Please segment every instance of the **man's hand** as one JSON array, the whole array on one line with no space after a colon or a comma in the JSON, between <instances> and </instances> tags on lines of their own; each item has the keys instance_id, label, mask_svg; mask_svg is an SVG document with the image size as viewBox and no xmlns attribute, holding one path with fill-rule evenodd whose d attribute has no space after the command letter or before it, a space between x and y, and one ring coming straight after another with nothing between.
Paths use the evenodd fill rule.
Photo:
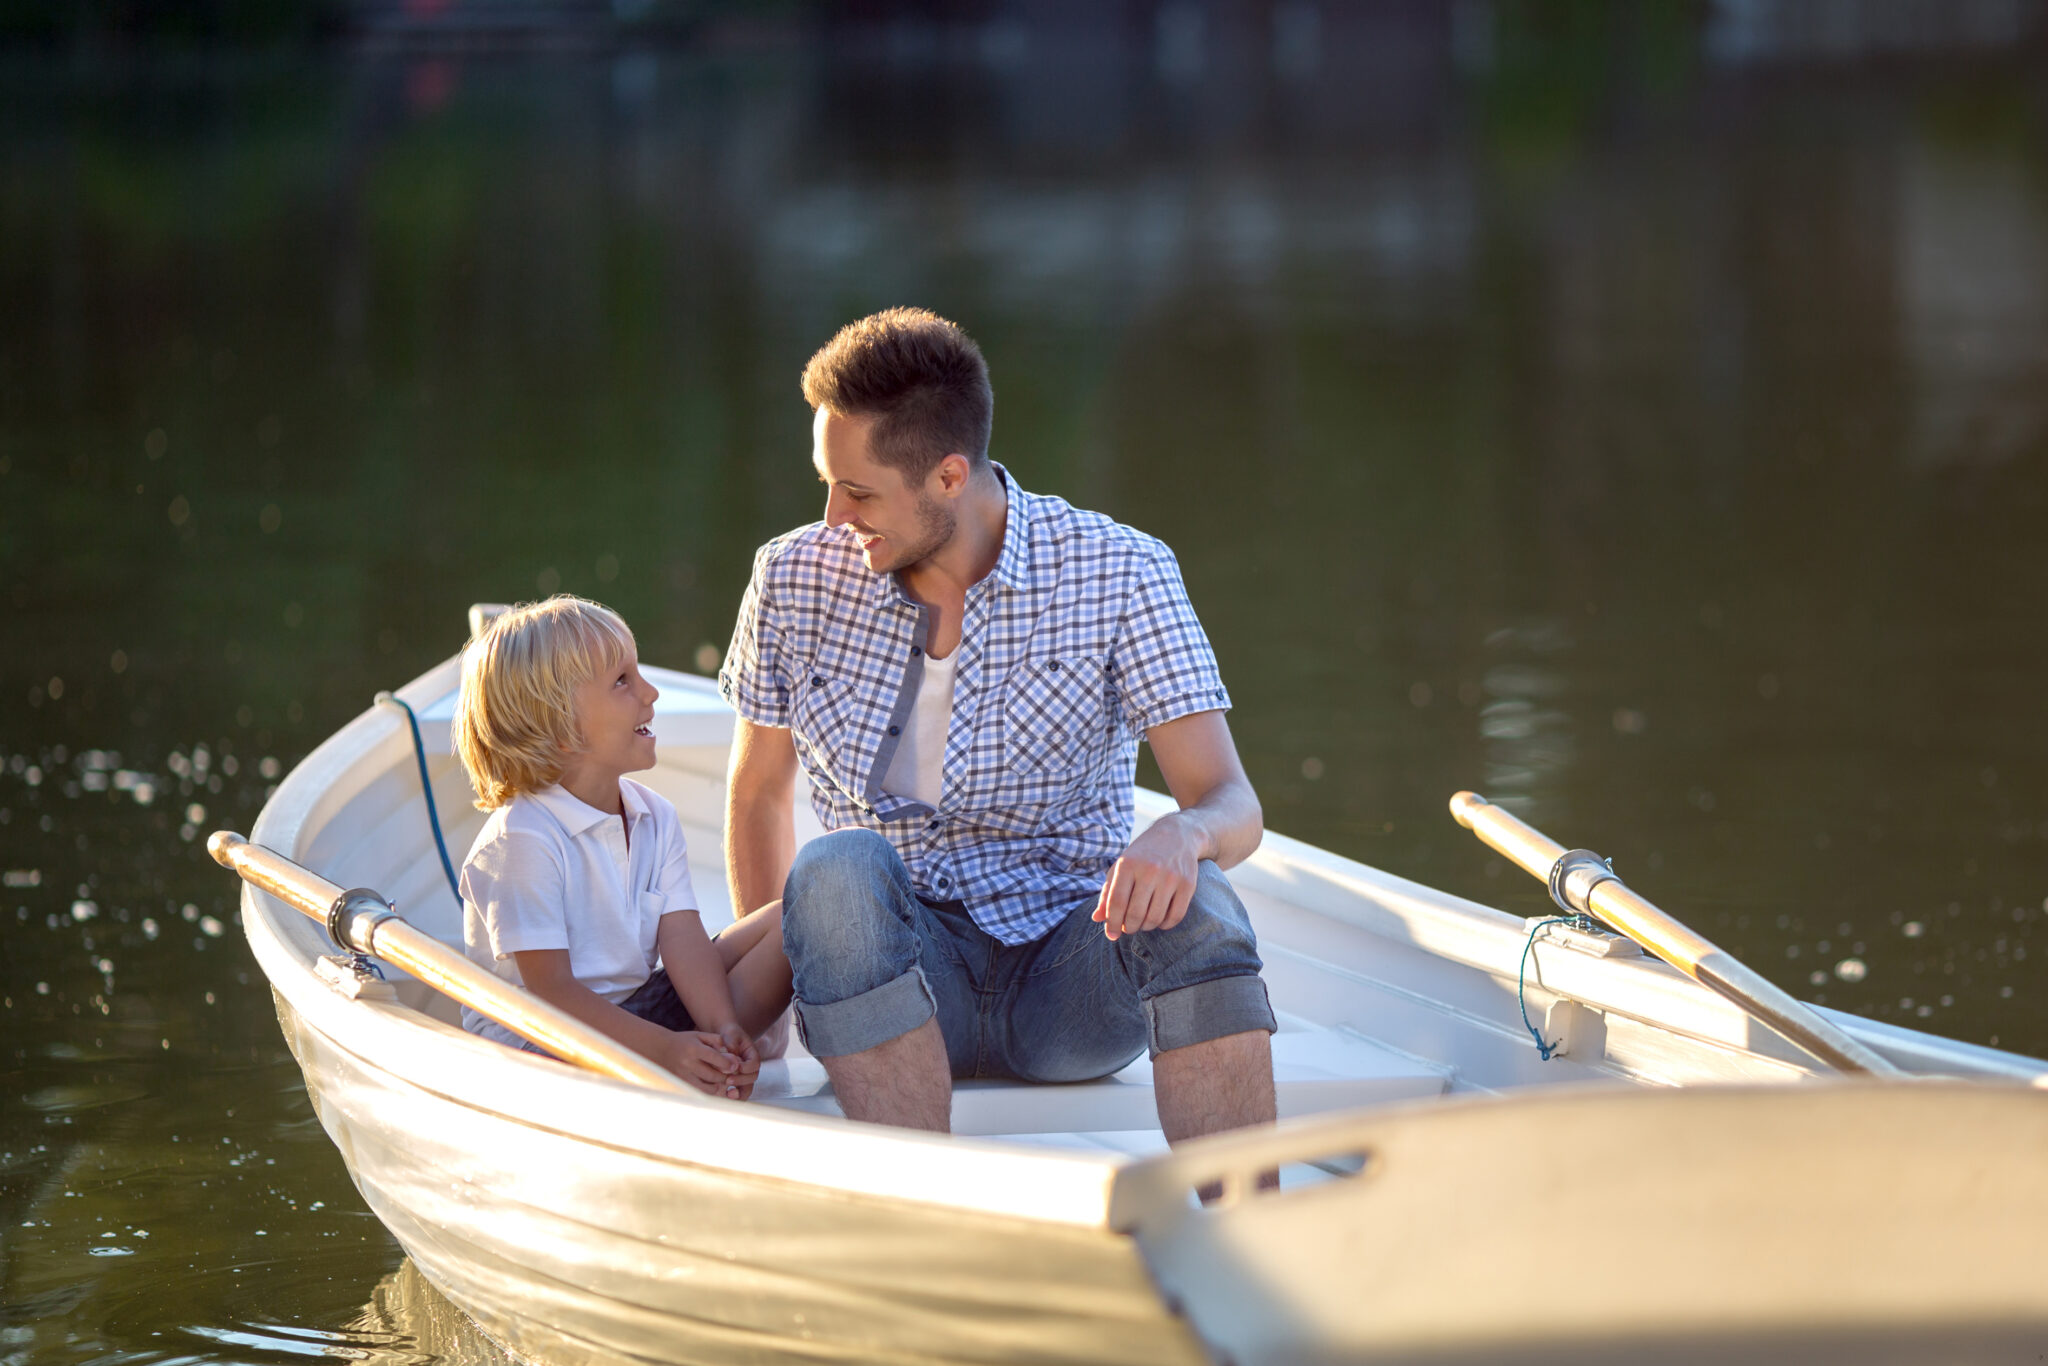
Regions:
<instances>
[{"instance_id":1,"label":"man's hand","mask_svg":"<svg viewBox=\"0 0 2048 1366\"><path fill-rule=\"evenodd\" d=\"M1137 837L1113 866L1092 918L1104 925L1106 937L1113 942L1122 934L1174 927L1185 915L1197 885L1201 855L1199 835L1176 813L1162 818Z\"/></svg>"},{"instance_id":2,"label":"man's hand","mask_svg":"<svg viewBox=\"0 0 2048 1366\"><path fill-rule=\"evenodd\" d=\"M1191 714L1147 730L1147 738L1170 792L1181 809L1158 820L1132 843L1112 868L1093 916L1111 941L1123 934L1173 927L1184 918L1197 885L1201 860L1212 860L1225 870L1244 860L1258 845L1262 832L1261 811L1237 755L1222 711Z\"/></svg>"}]
</instances>

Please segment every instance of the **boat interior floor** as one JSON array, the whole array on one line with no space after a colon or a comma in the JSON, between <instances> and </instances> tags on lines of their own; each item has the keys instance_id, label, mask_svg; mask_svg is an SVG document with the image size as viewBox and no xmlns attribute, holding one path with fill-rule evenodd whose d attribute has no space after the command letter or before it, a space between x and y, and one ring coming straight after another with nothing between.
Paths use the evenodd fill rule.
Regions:
<instances>
[{"instance_id":1,"label":"boat interior floor","mask_svg":"<svg viewBox=\"0 0 2048 1366\"><path fill-rule=\"evenodd\" d=\"M1132 1137L1150 1130L1149 1152L1165 1145L1159 1135L1151 1063L1143 1054L1117 1073L1095 1081L1071 1084L1046 1084L987 1079L958 1080L954 1083L953 1131L957 1134L1027 1138L1039 1143L1090 1136L1114 1136L1114 1142L1079 1144L1129 1151ZM1278 1110L1281 1118L1438 1095L1447 1089L1448 1075L1444 1068L1403 1055L1360 1035L1283 1015L1272 1042ZM803 1050L793 1033L786 1057L765 1065L754 1097L767 1104L828 1114L842 1113L822 1064Z\"/></svg>"},{"instance_id":2,"label":"boat interior floor","mask_svg":"<svg viewBox=\"0 0 2048 1366\"><path fill-rule=\"evenodd\" d=\"M1037 1145L1148 1156L1167 1147L1158 1125L1150 1059L1142 1054L1114 1075L1084 1083L1046 1084L994 1079L955 1080L952 1121L954 1134L1012 1140ZM1411 1057L1349 1029L1328 1027L1282 1012L1272 1046L1277 1106L1280 1118L1439 1096L1449 1090L1450 1072L1442 1065ZM754 1102L825 1115L843 1114L823 1064L805 1050L794 1028L784 1057L764 1063ZM429 1014L456 1025L460 1014L449 1000L409 982L407 995Z\"/></svg>"}]
</instances>

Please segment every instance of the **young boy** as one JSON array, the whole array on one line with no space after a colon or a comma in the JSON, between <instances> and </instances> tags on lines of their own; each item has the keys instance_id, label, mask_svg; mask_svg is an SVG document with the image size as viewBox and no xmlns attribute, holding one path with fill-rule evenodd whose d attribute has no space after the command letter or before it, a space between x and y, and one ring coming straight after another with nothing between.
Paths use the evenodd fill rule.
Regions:
<instances>
[{"instance_id":1,"label":"young boy","mask_svg":"<svg viewBox=\"0 0 2048 1366\"><path fill-rule=\"evenodd\" d=\"M778 1019L791 997L791 976L780 938L780 902L761 908L709 940L696 908L680 825L672 803L624 774L654 766L653 705L658 691L639 674L635 641L620 617L605 607L566 594L501 615L466 651L454 725L455 745L488 818L465 862L461 877L466 952L472 960L712 1093L746 1099L760 1068L754 1038ZM467 1008L463 1027L488 1038L541 1051Z\"/></svg>"}]
</instances>

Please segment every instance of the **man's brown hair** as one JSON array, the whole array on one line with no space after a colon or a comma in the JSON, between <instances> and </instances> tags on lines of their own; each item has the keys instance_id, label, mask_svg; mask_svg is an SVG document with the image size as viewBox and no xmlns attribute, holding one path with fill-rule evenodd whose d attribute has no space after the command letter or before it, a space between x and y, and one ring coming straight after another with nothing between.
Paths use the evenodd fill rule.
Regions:
<instances>
[{"instance_id":1,"label":"man's brown hair","mask_svg":"<svg viewBox=\"0 0 2048 1366\"><path fill-rule=\"evenodd\" d=\"M842 417L873 417L872 448L877 460L899 470L910 484L921 484L946 454L960 453L977 469L986 464L994 401L985 361L976 343L956 325L925 309L900 307L873 314L845 326L808 361L801 379L806 402Z\"/></svg>"}]
</instances>

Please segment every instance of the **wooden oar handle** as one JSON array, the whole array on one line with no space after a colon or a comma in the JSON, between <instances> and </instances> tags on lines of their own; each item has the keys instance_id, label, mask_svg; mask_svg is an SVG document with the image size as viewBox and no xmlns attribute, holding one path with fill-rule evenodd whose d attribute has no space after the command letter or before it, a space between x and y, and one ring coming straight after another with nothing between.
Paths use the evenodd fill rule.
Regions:
<instances>
[{"instance_id":1,"label":"wooden oar handle","mask_svg":"<svg viewBox=\"0 0 2048 1366\"><path fill-rule=\"evenodd\" d=\"M1632 891L1580 850L1580 863L1599 871L1600 879L1587 897L1572 891L1565 909L1593 914L1669 963L1697 979L1699 961L1718 951L1710 942ZM1467 791L1456 794L1449 804L1454 817L1492 847L1559 894L1558 865L1571 851L1478 794Z\"/></svg>"},{"instance_id":2,"label":"wooden oar handle","mask_svg":"<svg viewBox=\"0 0 2048 1366\"><path fill-rule=\"evenodd\" d=\"M488 972L399 917L378 894L345 890L276 852L225 829L208 837L210 855L243 879L325 926L351 947L374 954L565 1061L630 1083L681 1094L697 1094L688 1084L655 1063L519 987Z\"/></svg>"},{"instance_id":3,"label":"wooden oar handle","mask_svg":"<svg viewBox=\"0 0 2048 1366\"><path fill-rule=\"evenodd\" d=\"M1450 811L1459 824L1472 830L1482 841L1534 876L1547 882L1555 861L1566 852L1565 848L1477 793L1461 790L1450 799Z\"/></svg>"}]
</instances>

